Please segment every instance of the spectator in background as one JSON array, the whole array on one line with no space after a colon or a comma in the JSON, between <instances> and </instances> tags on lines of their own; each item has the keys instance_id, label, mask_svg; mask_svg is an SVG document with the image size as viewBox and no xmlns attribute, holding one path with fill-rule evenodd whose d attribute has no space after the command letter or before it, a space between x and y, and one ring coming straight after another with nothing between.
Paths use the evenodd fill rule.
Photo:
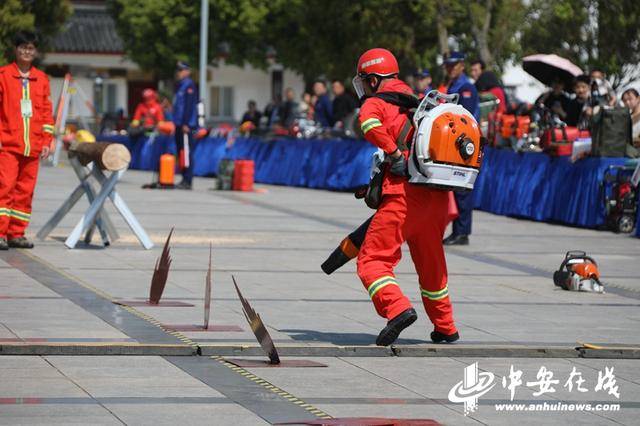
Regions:
<instances>
[{"instance_id":1,"label":"spectator in background","mask_svg":"<svg viewBox=\"0 0 640 426\"><path fill-rule=\"evenodd\" d=\"M143 90L142 95L142 101L137 106L135 110L131 126L135 128L141 126L144 131L150 131L154 129L160 121L164 121L164 115L162 107L158 102L155 90L148 88Z\"/></svg>"},{"instance_id":2,"label":"spectator in background","mask_svg":"<svg viewBox=\"0 0 640 426\"><path fill-rule=\"evenodd\" d=\"M476 59L471 63L470 70L470 75L474 80L477 91L481 93L489 93L496 97L499 102L496 111L502 113L506 112L507 104L506 95L502 83L495 73L486 69L486 65L482 60Z\"/></svg>"},{"instance_id":3,"label":"spectator in background","mask_svg":"<svg viewBox=\"0 0 640 426\"><path fill-rule=\"evenodd\" d=\"M282 97L280 93L274 95L272 100L265 108L264 115L267 119L267 126L270 127L274 125L279 123L282 103Z\"/></svg>"},{"instance_id":4,"label":"spectator in background","mask_svg":"<svg viewBox=\"0 0 640 426\"><path fill-rule=\"evenodd\" d=\"M280 114L280 124L286 128L289 128L297 117L299 113L299 105L295 98L295 91L291 88L287 88L285 91L285 100L282 106L282 110Z\"/></svg>"},{"instance_id":5,"label":"spectator in background","mask_svg":"<svg viewBox=\"0 0 640 426\"><path fill-rule=\"evenodd\" d=\"M477 82L480 77L480 76L485 69L486 67L484 61L478 59L474 59L470 64L469 71L469 77L476 82Z\"/></svg>"},{"instance_id":6,"label":"spectator in background","mask_svg":"<svg viewBox=\"0 0 640 426\"><path fill-rule=\"evenodd\" d=\"M640 96L637 90L633 88L626 90L622 95L622 100L624 104L629 110L631 115L632 123L632 137L633 143L635 147L640 147Z\"/></svg>"},{"instance_id":7,"label":"spectator in background","mask_svg":"<svg viewBox=\"0 0 640 426\"><path fill-rule=\"evenodd\" d=\"M347 92L342 81L338 80L334 80L332 83L332 88L334 95L334 99L332 105L333 113L332 120L335 127L344 128L344 119L351 114L358 107L358 102L354 96Z\"/></svg>"},{"instance_id":8,"label":"spectator in background","mask_svg":"<svg viewBox=\"0 0 640 426\"><path fill-rule=\"evenodd\" d=\"M172 105L170 97L164 94L160 93L161 97L160 104L163 110L163 114L166 121L173 121Z\"/></svg>"},{"instance_id":9,"label":"spectator in background","mask_svg":"<svg viewBox=\"0 0 640 426\"><path fill-rule=\"evenodd\" d=\"M313 93L310 97L309 102L310 107L309 110L308 117L311 121L315 119L315 109L318 98L319 97L314 94Z\"/></svg>"},{"instance_id":10,"label":"spectator in background","mask_svg":"<svg viewBox=\"0 0 640 426\"><path fill-rule=\"evenodd\" d=\"M615 92L610 83L606 79L605 72L598 68L594 68L590 73L590 77L592 85L594 85L597 90L598 97L603 100L605 105L614 106L617 102L617 98Z\"/></svg>"},{"instance_id":11,"label":"spectator in background","mask_svg":"<svg viewBox=\"0 0 640 426\"><path fill-rule=\"evenodd\" d=\"M571 99L565 91L565 83L560 79L556 79L552 84L552 90L545 93L536 100L536 105L542 104L547 108L552 111L563 121L565 121L567 117L567 113L569 109L569 104L571 103Z\"/></svg>"},{"instance_id":12,"label":"spectator in background","mask_svg":"<svg viewBox=\"0 0 640 426\"><path fill-rule=\"evenodd\" d=\"M333 117L332 104L327 91L327 87L325 82L321 80L318 80L314 83L313 88L314 94L316 95L317 99L314 105L315 109L314 120L319 123L323 127L332 127L333 123Z\"/></svg>"},{"instance_id":13,"label":"spectator in background","mask_svg":"<svg viewBox=\"0 0 640 426\"><path fill-rule=\"evenodd\" d=\"M480 120L480 112L479 97L476 89L464 72L465 68L464 60L465 56L460 52L453 51L445 57L444 64L447 74L448 79L447 94L459 94L459 104L472 114L476 120ZM442 241L444 245L469 245L469 236L472 230L473 192L454 192L455 197L459 212L459 217L453 222L452 233Z\"/></svg>"},{"instance_id":14,"label":"spectator in background","mask_svg":"<svg viewBox=\"0 0 640 426\"><path fill-rule=\"evenodd\" d=\"M569 102L565 123L570 126L585 128L593 113L593 109L590 104L590 85L591 81L589 76L585 74L579 76L575 78L574 86L575 98Z\"/></svg>"},{"instance_id":15,"label":"spectator in background","mask_svg":"<svg viewBox=\"0 0 640 426\"><path fill-rule=\"evenodd\" d=\"M416 70L413 75L414 81L413 87L415 95L425 95L432 90L432 78L427 68Z\"/></svg>"},{"instance_id":16,"label":"spectator in background","mask_svg":"<svg viewBox=\"0 0 640 426\"><path fill-rule=\"evenodd\" d=\"M248 110L244 113L241 120L241 124L247 122L251 122L258 129L262 115L259 110L258 112L257 105L255 100L249 100L247 106Z\"/></svg>"},{"instance_id":17,"label":"spectator in background","mask_svg":"<svg viewBox=\"0 0 640 426\"><path fill-rule=\"evenodd\" d=\"M304 92L301 96L301 101L299 104L298 110L301 118L305 118L310 119L313 115L313 114L309 112L313 110L310 104L311 100L311 94L307 92ZM311 116L308 115L311 114Z\"/></svg>"}]
</instances>

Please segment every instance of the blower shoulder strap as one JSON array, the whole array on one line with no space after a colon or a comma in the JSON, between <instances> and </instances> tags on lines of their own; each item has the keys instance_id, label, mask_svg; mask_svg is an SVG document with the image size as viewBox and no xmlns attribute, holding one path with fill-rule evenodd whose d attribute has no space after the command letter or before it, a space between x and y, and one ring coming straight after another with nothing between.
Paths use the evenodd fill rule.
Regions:
<instances>
[{"instance_id":1,"label":"blower shoulder strap","mask_svg":"<svg viewBox=\"0 0 640 426\"><path fill-rule=\"evenodd\" d=\"M380 92L371 96L377 98L378 98L386 102L400 107L409 110L417 108L420 104L420 100L415 96L410 94L399 92Z\"/></svg>"},{"instance_id":2,"label":"blower shoulder strap","mask_svg":"<svg viewBox=\"0 0 640 426\"><path fill-rule=\"evenodd\" d=\"M380 99L386 102L400 107L400 112L406 115L407 119L396 139L396 144L401 151L405 151L409 148L406 142L407 137L413 126L413 115L416 109L419 105L420 101L416 96L399 92L380 92L382 93L377 93L371 96Z\"/></svg>"}]
</instances>

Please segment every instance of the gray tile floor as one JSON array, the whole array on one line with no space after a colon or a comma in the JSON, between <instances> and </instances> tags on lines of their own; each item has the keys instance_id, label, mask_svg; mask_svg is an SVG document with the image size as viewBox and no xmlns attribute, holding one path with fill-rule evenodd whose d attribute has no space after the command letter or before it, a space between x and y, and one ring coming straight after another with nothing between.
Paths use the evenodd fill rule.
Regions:
<instances>
[{"instance_id":1,"label":"gray tile floor","mask_svg":"<svg viewBox=\"0 0 640 426\"><path fill-rule=\"evenodd\" d=\"M175 227L172 249L173 263L163 300L190 302L194 307L135 308L163 324L200 324L209 241L213 244L214 278L212 324L240 325L244 332L183 333L197 343L242 345L254 343L230 279L234 274L244 293L267 324L277 345L371 345L385 321L377 317L351 263L328 277L318 267L343 236L372 213L349 194L294 188L259 186L267 192L247 194L213 192L211 179L196 179L194 191L146 191L139 189L152 175L130 171L119 185L119 191L157 245L152 251L143 250L111 206L107 207L122 237L106 249L95 244L67 250L62 242L87 206L83 199L49 238L23 257L63 274L76 286L86 286L113 299L146 299L153 268L168 230ZM448 250L449 286L463 343L477 345L527 345L572 347L581 342L640 346L640 278L640 240L622 235L519 220L476 212L471 246ZM637 424L640 411L640 361L626 360L515 358L470 358L442 357L423 358L389 357L311 358L329 367L301 369L275 368L247 368L260 379L335 417L392 417L433 419L444 424ZM229 383L211 381L160 356L0 356L0 424L160 424L193 423L253 425L294 419L303 410L295 403L239 375ZM76 344L86 341L132 341L117 320L106 321L92 313L91 299L77 305L12 265L5 254L0 254L0 344L24 340ZM513 402L526 404L566 402L621 403L620 411L576 412L502 412L495 405L509 402L509 391L501 385L511 366L523 372L523 381L535 381L541 367L547 367L560 382L554 392L535 397L536 386L519 386ZM597 259L609 292L603 295L569 293L554 288L551 275L569 249L583 249ZM34 235L76 184L70 168L42 168L29 232ZM481 372L495 374L495 386L479 400L478 411L465 416L463 405L448 401L449 390L462 380L465 367L477 361ZM427 343L431 328L420 305L415 273L406 253L397 270L401 286L419 309L420 320L402 334L402 344ZM613 367L621 398L594 389L605 367ZM588 392L569 391L563 386L574 366L583 376ZM278 401L288 405L280 417L271 404ZM219 361L205 360L203 375ZM246 398L228 390L246 388Z\"/></svg>"}]
</instances>

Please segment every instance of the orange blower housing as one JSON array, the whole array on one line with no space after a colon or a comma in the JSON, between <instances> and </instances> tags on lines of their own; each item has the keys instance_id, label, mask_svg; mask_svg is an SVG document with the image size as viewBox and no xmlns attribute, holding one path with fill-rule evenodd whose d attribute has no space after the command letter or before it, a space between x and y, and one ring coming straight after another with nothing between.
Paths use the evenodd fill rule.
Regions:
<instances>
[{"instance_id":1,"label":"orange blower housing","mask_svg":"<svg viewBox=\"0 0 640 426\"><path fill-rule=\"evenodd\" d=\"M480 132L475 120L472 121L463 115L457 114L453 112L445 112L434 119L432 126L429 142L429 154L431 158L441 163L478 167L480 166L480 150L475 147L479 148Z\"/></svg>"},{"instance_id":2,"label":"orange blower housing","mask_svg":"<svg viewBox=\"0 0 640 426\"><path fill-rule=\"evenodd\" d=\"M410 183L427 185L448 190L472 190L481 164L481 133L477 121L467 110L457 103L457 95L442 95L432 90L423 100L414 115L414 125L416 129L409 159L409 167Z\"/></svg>"}]
</instances>

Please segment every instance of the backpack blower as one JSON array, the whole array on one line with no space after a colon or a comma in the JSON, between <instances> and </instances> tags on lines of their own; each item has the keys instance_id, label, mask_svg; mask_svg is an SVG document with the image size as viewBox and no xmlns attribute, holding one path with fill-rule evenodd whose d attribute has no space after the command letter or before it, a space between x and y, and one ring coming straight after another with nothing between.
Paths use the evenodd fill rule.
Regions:
<instances>
[{"instance_id":1,"label":"backpack blower","mask_svg":"<svg viewBox=\"0 0 640 426\"><path fill-rule=\"evenodd\" d=\"M483 141L478 124L472 114L458 103L458 94L444 95L435 90L428 93L422 100L411 118L415 130L408 161L409 183L423 185L443 190L468 191L472 190L479 171L482 156L481 145ZM332 273L357 256L370 222L373 218L369 218L353 232L346 237L321 266L326 275ZM401 106L402 96L397 104L388 93L375 95L387 102ZM378 164L383 156L378 150Z\"/></svg>"}]
</instances>

